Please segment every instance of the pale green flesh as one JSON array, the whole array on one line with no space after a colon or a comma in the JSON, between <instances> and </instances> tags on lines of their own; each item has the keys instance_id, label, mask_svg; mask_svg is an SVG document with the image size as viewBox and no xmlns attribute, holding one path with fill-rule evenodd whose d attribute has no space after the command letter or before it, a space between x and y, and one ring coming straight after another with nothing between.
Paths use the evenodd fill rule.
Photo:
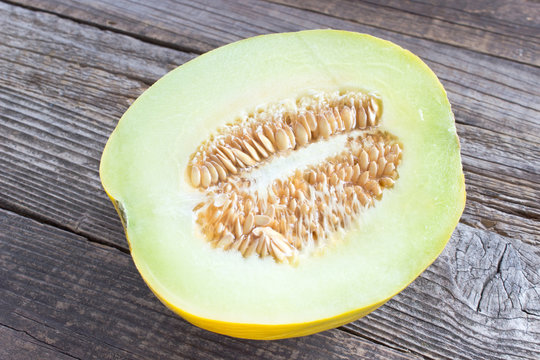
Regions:
<instances>
[{"instance_id":1,"label":"pale green flesh","mask_svg":"<svg viewBox=\"0 0 540 360\"><path fill-rule=\"evenodd\" d=\"M426 268L442 250L462 212L464 200L464 188L457 137L452 113L444 90L432 72L414 55L390 43L364 35L334 31L310 31L253 38L224 47L202 56L168 74L141 96L125 114L112 136L104 152L100 171L103 183L110 195L123 204L128 220L127 230L133 258L139 270L152 289L168 302L195 316L238 323L281 324L304 322L330 317L369 305L394 295ZM384 191L383 199L361 217L358 227L348 233L343 241L318 256L303 259L296 267L275 263L272 259L244 258L238 253L213 249L203 240L194 236L193 215L189 206L197 195L184 176L190 156L211 132L231 121L243 111L254 110L258 105L305 95L310 90L331 91L348 89L362 90L375 93L383 100L382 128L387 129L403 143L403 161L398 169L400 177L393 189Z\"/></svg>"}]
</instances>

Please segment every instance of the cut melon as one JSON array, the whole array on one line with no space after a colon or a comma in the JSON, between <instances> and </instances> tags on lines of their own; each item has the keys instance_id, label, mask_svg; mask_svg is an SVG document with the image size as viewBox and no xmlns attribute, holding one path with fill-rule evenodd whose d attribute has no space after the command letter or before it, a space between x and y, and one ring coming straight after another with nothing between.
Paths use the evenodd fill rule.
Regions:
<instances>
[{"instance_id":1,"label":"cut melon","mask_svg":"<svg viewBox=\"0 0 540 360\"><path fill-rule=\"evenodd\" d=\"M460 217L465 203L465 189L454 119L444 89L433 72L417 56L389 42L368 35L332 30L316 30L293 33L266 35L240 41L209 52L173 70L140 96L123 116L104 149L100 170L102 183L122 218L134 262L147 284L164 304L193 324L218 333L250 339L274 339L312 334L350 322L377 308L413 281L442 251Z\"/></svg>"}]
</instances>

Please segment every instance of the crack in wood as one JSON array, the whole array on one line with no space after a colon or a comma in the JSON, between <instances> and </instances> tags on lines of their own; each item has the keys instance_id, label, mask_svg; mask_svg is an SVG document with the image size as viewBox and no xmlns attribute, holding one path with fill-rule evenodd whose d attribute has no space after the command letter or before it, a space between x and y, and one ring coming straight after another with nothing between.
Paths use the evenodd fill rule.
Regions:
<instances>
[{"instance_id":1,"label":"crack in wood","mask_svg":"<svg viewBox=\"0 0 540 360\"><path fill-rule=\"evenodd\" d=\"M335 359L363 358L370 359L403 359L408 358L401 353L343 331L333 330L306 337L265 342L230 338L194 327L167 310L152 294L141 279L129 257L110 248L103 248L86 241L79 236L0 209L0 226L10 231L0 233L0 270L2 281L0 302L4 323L46 339L50 343L61 344L64 350L91 357L107 358L116 356L134 358L203 358L248 359L257 358L288 359L312 359L316 358ZM28 242L28 236L33 236L33 241Z\"/></svg>"},{"instance_id":2,"label":"crack in wood","mask_svg":"<svg viewBox=\"0 0 540 360\"><path fill-rule=\"evenodd\" d=\"M483 152L479 152L484 144L478 144L476 139L474 143L469 143L474 140L468 140L475 133L477 128L482 128L482 126L471 126L471 128L464 131L458 126L462 140L467 140L466 147L463 147L466 156L478 152L482 155L474 160L470 160L471 163L479 165L477 166L467 165L466 170L470 169L482 175L482 179L473 179L473 182L469 185L475 185L472 192L469 190L469 205L471 200L475 200L475 203L483 203L488 201L492 201L483 189L488 188L488 187L493 190L498 190L503 183L524 182L509 175L502 176L498 175L499 179L495 177L491 176L492 179L496 179L497 181L491 184L487 184L480 181L490 176L484 176L483 173L490 175L490 170L486 170L486 166L491 167L496 167L504 169L508 172L512 169L517 169L517 171L521 171L523 167L522 162L515 164L518 166L512 166L512 161L506 161L503 163L495 163L491 162L487 165L479 164L478 162L480 158L485 158L485 149ZM69 164L64 164L64 158L49 158L51 155L51 151L42 152L41 145L37 146L34 146L27 151L36 154L40 154L43 152L43 156L47 156L47 158L39 159L39 164L42 165L46 162L48 163L53 162L57 164L52 167L57 167L62 174L68 171L75 173L78 169L71 169ZM514 235L522 229L534 236L535 234L533 230L535 228L528 225L525 220L517 219L510 224L510 222L507 227L511 227L510 232L509 229L497 230L498 231L503 231L507 234ZM529 201L531 205L525 204L524 210L521 212L515 212L515 209L506 209L504 204L498 203L494 205L489 205L493 210L500 211L504 213L513 212L515 216L521 218L529 216L531 211L527 208L535 204L535 202ZM36 134L33 129L21 130L18 127L12 131L11 139L19 139L19 136L28 135L36 136L51 137L51 139L46 139L51 141L56 135L55 131L49 131L45 134ZM34 109L33 113L41 115L32 120L32 126L34 122L50 122L58 121L56 117L62 115L53 113L49 111L43 112L43 110L38 109ZM71 151L73 147L80 147L69 144L62 144L66 141L60 139L56 142L60 142L58 149L52 149L59 152L68 150ZM91 119L90 121L85 117L78 117L77 122L87 127L90 122L95 122L94 118L101 118L95 114L90 114ZM524 142L520 141L518 146L510 150L516 153L516 149L522 149L521 151L525 153L532 153L528 150L534 146L529 146ZM88 139L81 139L81 144L85 145L84 148L76 152L84 156L84 151L93 143L87 146ZM29 119L25 117L25 113L20 115L25 119L18 119L18 117L10 120L19 122L22 124L27 124ZM21 98L21 102L16 102L6 106L10 108L15 108L22 103L28 101ZM112 115L107 117L112 126L114 118L121 116L118 111ZM26 137L22 141L18 141L16 145L20 148L25 146ZM110 71L113 75L115 73L121 74L122 72L119 67ZM75 136L80 131L77 127L73 126L73 130L69 129ZM97 36L99 39L99 36L88 32L88 38L92 39ZM507 142L515 142L518 140L513 137L509 137ZM63 103L55 103L55 106L67 108ZM94 53L90 53L85 57L90 58L94 58L96 57ZM517 199L514 189L510 194L512 198ZM91 67L105 68L92 63L88 65ZM488 217L493 215L489 212L481 215ZM102 99L93 99L92 102L94 103L102 101ZM99 161L94 155L91 160L93 162ZM43 79L47 84L51 83L51 79ZM34 201L45 201L38 196ZM111 47L113 45L109 44L105 47L105 51ZM70 186L65 186L66 191L72 190ZM69 58L73 55L68 53L63 55ZM523 155L523 154L515 153L512 157ZM75 78L77 75L72 74L70 78ZM117 93L121 94L123 90L118 90ZM129 94L131 99L135 94ZM20 163L23 168L27 165ZM142 78L150 78L147 76L142 76ZM516 125L516 122L512 122L513 126ZM57 54L57 58L61 58L61 56ZM504 199L500 199L499 201L507 201ZM78 187L82 184L76 183ZM53 48L52 51L59 51ZM53 117L54 121L48 118ZM435 61L435 63L440 63L440 61ZM22 199L25 201L30 201L27 199ZM96 151L100 151L100 149L95 149ZM85 159L81 159L80 161L85 161ZM474 170L478 167L478 171ZM30 187L30 189L34 189L34 187ZM50 167L51 164L46 164ZM68 23L63 25L69 25ZM33 100L33 97L29 98ZM65 111L61 112L65 114ZM458 117L458 123L460 120ZM71 200L71 197L67 198ZM515 205L519 207L519 204ZM93 39L91 43L93 44ZM35 185L39 187L40 185Z\"/></svg>"},{"instance_id":3,"label":"crack in wood","mask_svg":"<svg viewBox=\"0 0 540 360\"><path fill-rule=\"evenodd\" d=\"M16 298L15 304L29 308L41 305L27 299L62 303L64 294L54 294L51 290L72 289L73 308L80 302L89 314L108 317L114 311L128 317L129 326L110 338L120 342L131 327L138 329L150 318L152 332L162 334L164 340L147 333L141 338L174 353L176 345L193 350L187 344L204 344L213 348L203 356L219 356L222 350L250 349L266 356L293 356L282 349L297 349L316 340L305 339L280 342L273 350L248 342L239 342L197 330L178 321L159 304L152 308L151 296L133 268L127 269L114 265L129 253L118 220L105 196L100 197L88 189L100 190L96 167L103 144L100 139L114 127L116 119L142 89L160 76L173 63L180 63L193 57L176 51L186 41L191 41L189 32L165 33L151 17L146 26L149 32L136 28L138 21L128 21L125 29L90 17L96 13L80 11L74 15L65 15L62 10L12 11L20 6L15 0L16 6L4 6L2 35L5 52L0 57L3 108L1 131L0 207L19 215L26 227L52 227L33 241L18 239L17 250L3 263L8 253L1 252L0 263L11 270L19 260L18 272L4 271L16 285L6 296L29 291L28 299ZM516 357L531 358L540 356L540 346L536 340L540 336L539 275L533 271L539 265L536 186L536 108L532 107L536 90L535 65L519 65L493 55L461 50L445 43L432 49L432 42L392 32L384 28L366 27L300 11L284 14L288 8L247 1L255 8L242 10L242 25L225 35L218 31L228 29L234 3L226 8L222 18L213 4L197 7L208 23L196 25L203 42L190 42L185 51L200 53L228 41L262 32L292 30L323 24L352 30L367 29L382 37L387 37L418 53L442 76L455 109L463 147L469 191L468 205L462 221L491 231L475 230L461 223L442 256L409 287L376 312L331 334L339 339L332 346L370 346L338 334L361 333L363 338L400 354L438 358L502 358L511 354ZM63 280L60 273L47 274L58 266L71 266L71 256L79 256L79 267L72 270L79 281L94 279L92 284L72 284ZM70 324L71 318L57 313L43 322ZM345 356L343 352L326 352L316 343L311 354ZM253 14L259 14L263 24L245 28ZM17 239L25 229L14 226L7 236ZM92 296L107 295L102 304L87 299L88 291ZM103 258L98 249L115 252L111 247L122 252ZM56 251L41 259L40 252L50 252L52 244L60 244ZM82 311L78 316L87 321L86 326L94 326L96 318L89 320ZM48 276L38 280L41 274L27 275L35 267ZM61 86L57 87L59 69L65 70ZM128 41L140 30L146 32L136 41ZM168 321L172 321L165 336L160 327ZM144 82L138 83L130 75L134 70ZM147 344L146 355L155 357L154 349ZM45 50L31 52L37 41ZM58 241L61 230L72 236ZM323 342L329 335L312 338ZM173 15L166 20L178 25ZM176 339L177 344L168 344L166 339ZM65 255L64 246L74 254ZM74 293L83 287L86 294ZM173 48L165 54L160 48ZM183 336L176 336L179 326ZM128 310L116 308L119 303Z\"/></svg>"},{"instance_id":4,"label":"crack in wood","mask_svg":"<svg viewBox=\"0 0 540 360\"><path fill-rule=\"evenodd\" d=\"M453 270L457 287L460 288L461 295L472 309L487 316L498 318L502 316L514 316L525 308L530 312L540 311L540 299L538 295L540 276L527 266L522 257L528 254L527 250L522 250L519 255L514 246L506 239L492 233L485 237L481 237L476 233L469 233L461 231L461 235L456 246L455 258L456 266ZM526 249L525 245L519 245Z\"/></svg>"},{"instance_id":5,"label":"crack in wood","mask_svg":"<svg viewBox=\"0 0 540 360\"><path fill-rule=\"evenodd\" d=\"M338 328L340 330L348 333L365 339L371 342L384 346L393 350L398 351L405 354L411 354L416 355L424 359L429 360L433 359L421 354L413 351L407 348L396 346L391 345L372 337L370 337L360 331L350 327L347 324Z\"/></svg>"},{"instance_id":6,"label":"crack in wood","mask_svg":"<svg viewBox=\"0 0 540 360\"><path fill-rule=\"evenodd\" d=\"M129 255L130 253L128 246L124 247L113 242L106 241L98 237L95 237L88 233L80 231L80 225L84 219L79 219L75 224L75 226L69 226L60 221L55 221L44 216L20 207L13 206L13 204L6 203L0 199L0 209L8 211L45 225L52 226L61 230L74 234L83 238L89 242L102 246L113 248L121 252Z\"/></svg>"},{"instance_id":7,"label":"crack in wood","mask_svg":"<svg viewBox=\"0 0 540 360\"><path fill-rule=\"evenodd\" d=\"M82 359L70 354L54 344L41 339L24 330L17 329L6 324L4 324L0 322L0 326L7 328L14 331L18 333L22 333L24 334L38 343L38 345L43 346L49 350L53 350L57 352L67 356L74 359L81 360L83 360Z\"/></svg>"},{"instance_id":8,"label":"crack in wood","mask_svg":"<svg viewBox=\"0 0 540 360\"><path fill-rule=\"evenodd\" d=\"M494 278L499 274L501 269L500 268L502 261L502 260L505 255L505 253L509 244L507 243L503 251L498 260L497 265L495 270L492 274L488 274L488 276L484 279L483 284L481 288L479 298L477 303L476 310L477 312L481 312L480 307L485 295L485 291L489 282L490 284ZM485 251L485 246L484 249Z\"/></svg>"}]
</instances>

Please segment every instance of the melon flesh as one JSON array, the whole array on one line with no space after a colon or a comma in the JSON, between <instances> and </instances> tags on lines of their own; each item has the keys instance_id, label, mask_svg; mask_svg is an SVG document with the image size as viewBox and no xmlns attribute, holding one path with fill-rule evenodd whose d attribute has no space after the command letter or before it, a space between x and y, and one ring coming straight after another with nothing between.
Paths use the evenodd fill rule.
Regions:
<instances>
[{"instance_id":1,"label":"melon flesh","mask_svg":"<svg viewBox=\"0 0 540 360\"><path fill-rule=\"evenodd\" d=\"M106 145L100 167L101 182L123 218L132 256L137 268L152 291L169 307L192 323L209 330L233 336L257 339L270 339L304 335L341 325L364 315L382 304L413 281L442 251L458 221L465 203L465 189L454 119L445 91L435 75L418 57L394 44L368 35L332 30L316 30L301 32L260 36L228 45L205 54L170 72L139 97L124 115ZM258 107L296 99L314 92L331 92L349 90L377 94L384 106L380 128L394 134L403 145L402 162L399 167L399 178L394 187L385 191L381 200L362 214L335 246L330 246L316 256L306 256L294 266L277 263L271 258L243 257L237 252L212 248L199 234L192 209L201 196L200 191L192 187L186 175L190 154L218 128L225 127L241 115ZM324 161L323 155L340 146L339 141L330 141L315 151L307 147L291 161L276 162L263 176L278 177L290 170L291 162L301 167L312 161Z\"/></svg>"}]
</instances>

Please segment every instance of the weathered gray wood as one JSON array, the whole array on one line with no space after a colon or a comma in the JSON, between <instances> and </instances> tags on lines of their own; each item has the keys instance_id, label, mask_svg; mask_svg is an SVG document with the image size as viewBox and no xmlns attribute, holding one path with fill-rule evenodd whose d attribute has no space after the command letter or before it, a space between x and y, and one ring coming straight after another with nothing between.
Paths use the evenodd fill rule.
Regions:
<instances>
[{"instance_id":1,"label":"weathered gray wood","mask_svg":"<svg viewBox=\"0 0 540 360\"><path fill-rule=\"evenodd\" d=\"M390 29L398 32L479 52L533 65L540 66L540 4L528 2L490 1L429 1L431 2L390 0L378 1L339 1L310 0L301 2L290 0L268 0L272 2L309 10L379 28Z\"/></svg>"},{"instance_id":2,"label":"weathered gray wood","mask_svg":"<svg viewBox=\"0 0 540 360\"><path fill-rule=\"evenodd\" d=\"M449 21L497 33L529 36L538 39L540 36L537 30L540 25L540 20L537 15L540 13L540 4L526 0L515 0L511 1L499 0L478 0L473 2L466 0L458 0L450 3L443 0L432 0L428 2L420 0L409 0L405 1L395 0L384 0L378 2L379 4L406 12L412 13Z\"/></svg>"},{"instance_id":3,"label":"weathered gray wood","mask_svg":"<svg viewBox=\"0 0 540 360\"><path fill-rule=\"evenodd\" d=\"M124 245L118 222L100 189L96 176L100 151L116 121L134 98L169 69L193 56L47 15L3 5L3 38L2 83L6 89L0 97L8 111L0 115L6 136L4 142L6 177L3 181L6 195L3 206L39 216L44 221L61 222L65 227L90 237L98 237L103 241ZM257 2L237 16L244 21L251 17L252 28L228 26L225 19L234 15L226 5L221 12L201 9L190 16L190 22L206 15L199 27L222 30L226 34L227 26L236 31L234 38L224 36L219 43L264 32L328 26L358 31L366 31L394 40L422 56L440 77L449 93L458 124L469 195L463 221L478 227L486 227L505 235L519 238L529 243L538 243L540 228L536 225L540 217L540 163L538 149L540 142L540 106L537 101L540 72L532 67L477 53L402 35L288 7ZM135 24L144 24L158 43L167 39L157 18L161 13L174 29L183 29L181 12L169 11L162 2L149 10L143 5L131 6L120 13L139 17ZM93 13L83 4L78 4L80 16ZM117 2L107 13L112 13L124 3ZM138 7L143 7L151 13L143 15ZM29 144L29 137L43 139ZM263 20L258 14L271 11ZM49 212L53 215L48 220L42 216ZM58 11L74 11L60 7ZM52 189L55 198L48 196ZM92 205L85 209L85 201Z\"/></svg>"},{"instance_id":4,"label":"weathered gray wood","mask_svg":"<svg viewBox=\"0 0 540 360\"><path fill-rule=\"evenodd\" d=\"M404 348L421 355L432 358L462 359L536 359L540 357L540 275L540 249L494 233L476 229L460 224L440 257L417 279L404 291L377 311L346 327L367 337L396 348Z\"/></svg>"},{"instance_id":5,"label":"weathered gray wood","mask_svg":"<svg viewBox=\"0 0 540 360\"><path fill-rule=\"evenodd\" d=\"M529 64L540 65L540 5L533 3L512 3L501 1L484 1L479 4L459 4L440 1L431 4L418 1L399 1L391 0L380 2L338 1L311 0L307 1L269 0L276 3L298 8L304 15L301 19L314 19L312 11L352 21L375 28L389 29L395 32L456 46ZM11 0L31 8L49 11L108 28L117 29L142 38L174 45L181 49L195 49L207 51L225 42L231 42L246 33L256 34L276 31L276 23L284 31L296 29L298 23L292 20L286 7L260 1L233 2L224 0L186 1L162 1L158 4L143 2L103 0L95 2L60 0L47 1L33 0Z\"/></svg>"},{"instance_id":6,"label":"weathered gray wood","mask_svg":"<svg viewBox=\"0 0 540 360\"><path fill-rule=\"evenodd\" d=\"M149 46L139 40L66 21L54 16L32 12L4 4L0 4L0 145L0 206L15 210L107 243L112 243L127 249L120 223L100 184L98 171L101 152L118 119L132 101L153 82L175 66L190 59L193 55L155 46Z\"/></svg>"},{"instance_id":7,"label":"weathered gray wood","mask_svg":"<svg viewBox=\"0 0 540 360\"><path fill-rule=\"evenodd\" d=\"M492 233L460 225L441 257L418 279L404 291L378 310L361 320L343 327L347 332L335 330L309 337L271 342L262 342L233 339L210 333L191 326L166 310L144 285L128 255L111 248L99 246L73 234L0 210L0 276L0 324L0 334L6 333L22 342L30 337L35 345L81 358L144 358L148 356L190 358L205 357L228 358L318 358L404 358L406 354L432 358L464 358L486 359L512 358L534 359L540 355L540 275L536 273L540 258L540 250ZM387 346L382 347L350 335L346 332L372 339Z\"/></svg>"},{"instance_id":8,"label":"weathered gray wood","mask_svg":"<svg viewBox=\"0 0 540 360\"><path fill-rule=\"evenodd\" d=\"M91 359L265 359L410 359L416 356L370 342L341 330L332 330L307 337L274 341L255 341L236 339L208 332L190 325L166 309L143 283L129 256L112 248L100 246L72 233L63 231L55 227L44 225L7 211L0 210L0 300L0 358L5 359L59 359L68 358Z\"/></svg>"},{"instance_id":9,"label":"weathered gray wood","mask_svg":"<svg viewBox=\"0 0 540 360\"><path fill-rule=\"evenodd\" d=\"M462 143L468 190L468 204L462 221L509 237L502 237L460 225L456 248L448 247L444 255L407 290L369 317L345 328L348 332L426 357L443 358L531 358L538 357L538 265L538 250L526 243L538 246L540 237L539 182L539 141L540 128L537 84L540 78L537 68L495 57L291 7L250 1L244 6L223 4L223 10L208 4L189 13L177 13L157 3L155 9L119 2L116 16L124 22L102 24L98 13L77 20L112 28L113 33L50 15L0 3L0 206L85 236L91 240L115 246L125 252L127 248L117 217L101 189L97 173L100 153L119 116L142 91L168 70L195 56L172 49L188 48L200 51L230 41L260 33L318 27L331 27L368 32L393 40L419 54L438 74L448 91L455 112ZM17 329L49 329L41 339L55 343L66 343L71 348L98 346L100 328L89 320L75 328L63 312L53 311L40 326L26 318ZM13 340L33 355L42 344L24 332L0 328L2 343ZM188 340L162 333L156 344L175 342L177 347L195 346L199 336L209 343L227 342L223 337L206 338L203 331ZM71 279L92 279L99 288L117 286L112 271L94 279L86 272ZM26 236L25 246L48 244L47 235L32 228ZM21 292L34 276L43 288L48 286L50 278L40 278L40 271L23 274L17 289ZM47 264L55 270L70 254L55 242L48 253L58 253L61 258ZM57 294L33 292L28 296L41 305L46 298L59 302L65 291ZM358 346L341 332L330 332L339 338L333 346ZM75 284L67 293L75 297L96 295ZM120 297L142 284L135 274L121 280L139 282L132 288L122 288L114 295ZM117 357L136 357L113 349L115 342L104 345ZM195 40L191 43L178 32L190 27ZM65 332L65 328L91 334L87 339ZM133 28L120 28L131 23L122 17L124 12L133 16ZM101 324L114 324L116 313L111 312ZM156 354L147 341L145 357ZM0 233L10 239L15 235L1 227ZM149 302L156 301L149 294L137 292ZM84 306L67 308L75 313L81 309L92 312ZM79 3L79 14L85 15L84 3ZM453 268L456 257L463 268ZM125 300L138 305L136 296ZM32 310L33 301L22 302ZM303 344L289 342L290 349ZM63 239L67 243L74 238L66 235ZM484 256L479 244L488 248ZM86 302L92 310L97 303ZM275 353L260 351L269 357Z\"/></svg>"},{"instance_id":10,"label":"weathered gray wood","mask_svg":"<svg viewBox=\"0 0 540 360\"><path fill-rule=\"evenodd\" d=\"M65 354L59 349L35 338L23 330L18 330L2 324L0 320L0 344L2 345L0 348L0 359L18 360L39 359L57 359L61 360L68 359L77 359Z\"/></svg>"}]
</instances>

